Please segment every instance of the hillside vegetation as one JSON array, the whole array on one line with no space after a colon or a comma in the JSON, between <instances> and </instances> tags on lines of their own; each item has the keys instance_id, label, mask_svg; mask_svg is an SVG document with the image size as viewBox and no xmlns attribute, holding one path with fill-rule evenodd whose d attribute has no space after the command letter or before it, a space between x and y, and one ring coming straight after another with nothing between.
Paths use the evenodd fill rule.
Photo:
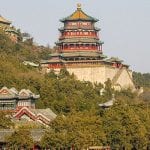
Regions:
<instances>
[{"instance_id":1,"label":"hillside vegetation","mask_svg":"<svg viewBox=\"0 0 150 150\"><path fill-rule=\"evenodd\" d=\"M44 75L40 72L40 68L34 68L30 66L25 66L22 62L26 60L38 63L42 59L46 58L51 51L51 49L44 47L36 46L29 42L28 41L15 43L11 42L7 36L1 30L0 33L0 87L6 86L9 88L14 87L19 90L23 88L27 88L41 96L36 105L37 108L50 108L57 114L57 118L50 125L51 129L47 128L44 136L41 141L41 145L43 149L47 147L56 148L65 148L74 146L78 149L86 148L92 145L109 145L113 149L134 149L136 150L150 148L150 113L149 98L145 99L142 97L137 97L135 93L131 93L129 89L118 92L116 92L112 89L110 79L105 83L105 92L100 96L100 89L104 88L102 84L93 84L89 82L78 81L74 75L70 75L64 67L57 76L52 70L49 74ZM149 75L143 75L138 73L134 73L134 78L136 85L143 86L148 90L150 83ZM115 93L116 102L110 109L103 109L98 106L98 104L105 102L111 99L113 93ZM18 137L23 135L16 133L12 136L16 136L19 138L8 138L9 144L11 148L17 147L17 140L24 139L23 137ZM12 128L12 125L8 117L6 120L3 113L1 118L0 124L1 128ZM23 142L30 145L31 145L32 139L28 138L28 142ZM27 133L23 133L24 136ZM20 130L19 133L22 133Z\"/></svg>"},{"instance_id":2,"label":"hillside vegetation","mask_svg":"<svg viewBox=\"0 0 150 150\"><path fill-rule=\"evenodd\" d=\"M133 76L135 84L138 86L145 87L149 87L150 89L150 73L143 73L143 74L139 72L137 73L138 72L133 72Z\"/></svg>"}]
</instances>

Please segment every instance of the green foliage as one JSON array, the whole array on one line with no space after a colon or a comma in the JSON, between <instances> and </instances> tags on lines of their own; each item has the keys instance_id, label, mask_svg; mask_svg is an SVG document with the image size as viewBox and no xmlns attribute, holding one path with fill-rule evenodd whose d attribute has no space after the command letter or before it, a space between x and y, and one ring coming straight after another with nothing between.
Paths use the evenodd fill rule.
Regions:
<instances>
[{"instance_id":1,"label":"green foliage","mask_svg":"<svg viewBox=\"0 0 150 150\"><path fill-rule=\"evenodd\" d=\"M128 88L129 89L122 89L122 90L118 92L117 90L115 93L116 95L122 97L127 97L128 99L132 99L136 98L137 94L133 92L132 91L132 90Z\"/></svg>"},{"instance_id":2,"label":"green foliage","mask_svg":"<svg viewBox=\"0 0 150 150\"><path fill-rule=\"evenodd\" d=\"M31 138L31 134L29 130L23 129L19 129L21 130L18 130L13 133L10 136L6 137L7 145L8 149L13 150L20 150L18 149L27 150L31 150L29 149L33 148L34 142L33 144L33 139Z\"/></svg>"},{"instance_id":3,"label":"green foliage","mask_svg":"<svg viewBox=\"0 0 150 150\"><path fill-rule=\"evenodd\" d=\"M61 79L66 78L70 76L69 72L65 69L67 68L62 68L64 69L61 69L58 77Z\"/></svg>"},{"instance_id":4,"label":"green foliage","mask_svg":"<svg viewBox=\"0 0 150 150\"><path fill-rule=\"evenodd\" d=\"M150 73L142 73L144 74L141 73L133 72L133 78L136 85L142 87L150 87Z\"/></svg>"},{"instance_id":5,"label":"green foliage","mask_svg":"<svg viewBox=\"0 0 150 150\"><path fill-rule=\"evenodd\" d=\"M55 74L54 70L52 70L44 76L47 78L56 79L57 79L57 75Z\"/></svg>"},{"instance_id":6,"label":"green foliage","mask_svg":"<svg viewBox=\"0 0 150 150\"><path fill-rule=\"evenodd\" d=\"M150 88L145 88L144 91L140 96L141 99L149 103L150 101Z\"/></svg>"},{"instance_id":7,"label":"green foliage","mask_svg":"<svg viewBox=\"0 0 150 150\"><path fill-rule=\"evenodd\" d=\"M140 98L145 100L144 102L136 97L129 89L119 92L115 92L111 85L111 81L109 80L105 82L105 86L96 83L94 84L88 82L76 80L74 74L70 75L66 69L64 68L56 75L53 69L49 74L44 75L37 69L28 66L24 66L22 62L25 60L33 61L38 63L41 59L49 58L48 53L50 53L51 49L47 47L35 46L34 44L23 42L13 43L1 30L0 33L0 87L5 86L9 88L14 87L19 90L25 88L27 88L36 93L40 94L40 98L36 104L36 108L50 108L59 115L56 120L51 124L51 128L47 130L41 142L44 148L50 147L53 148L57 147L61 148L74 146L79 149L86 148L93 145L109 145L114 149L143 149L150 146L150 126L149 128L150 120L149 93L149 88L146 92L149 94L141 95ZM33 143L30 133L24 129L17 131L8 139L9 143L9 149L16 149L20 147L27 149L31 147ZM134 73L134 79L137 85L149 87L149 74ZM98 104L108 101L112 98L112 93L115 93L116 102L114 106L106 110L99 108ZM0 128L11 128L13 125L10 119L3 114L0 114ZM104 95L100 95L101 88L104 88ZM30 128L36 127L34 125L29 127ZM23 127L27 129L27 126Z\"/></svg>"},{"instance_id":8,"label":"green foliage","mask_svg":"<svg viewBox=\"0 0 150 150\"><path fill-rule=\"evenodd\" d=\"M74 146L74 148L81 149L87 148L92 145L103 145L106 141L105 133L104 132L102 128L102 122L99 116L95 114L95 110L91 110L90 112L85 111L81 113L82 112L74 112L70 113L66 116L61 115L57 117L57 119L51 124L51 128L47 130L47 131L43 137L41 143L41 144L43 147L44 148L51 147L52 149L61 148L66 148Z\"/></svg>"},{"instance_id":9,"label":"green foliage","mask_svg":"<svg viewBox=\"0 0 150 150\"><path fill-rule=\"evenodd\" d=\"M110 100L112 97L112 95L114 91L113 87L112 89L112 84L110 79L109 79L104 83L105 85L105 92L106 98L107 96Z\"/></svg>"},{"instance_id":10,"label":"green foliage","mask_svg":"<svg viewBox=\"0 0 150 150\"><path fill-rule=\"evenodd\" d=\"M0 112L0 129L9 129L13 127L14 125L15 124L11 121L10 114L5 112Z\"/></svg>"},{"instance_id":11,"label":"green foliage","mask_svg":"<svg viewBox=\"0 0 150 150\"><path fill-rule=\"evenodd\" d=\"M105 131L107 134L107 139L110 146L114 149L133 149L131 148L138 149L143 149L147 146L148 142L148 138L147 140L146 138L147 131L141 119L142 116L138 116L140 115L135 112L139 111L137 112L142 111L136 105L133 107L136 107L136 111L134 108L124 101L118 101L118 103L104 113L103 118L104 119L103 123L103 127Z\"/></svg>"}]
</instances>

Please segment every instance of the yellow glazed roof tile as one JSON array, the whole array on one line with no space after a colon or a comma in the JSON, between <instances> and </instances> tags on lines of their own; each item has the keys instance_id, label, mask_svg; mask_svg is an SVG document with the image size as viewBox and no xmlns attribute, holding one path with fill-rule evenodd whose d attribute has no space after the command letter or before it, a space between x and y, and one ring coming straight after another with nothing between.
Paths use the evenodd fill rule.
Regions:
<instances>
[{"instance_id":1,"label":"yellow glazed roof tile","mask_svg":"<svg viewBox=\"0 0 150 150\"><path fill-rule=\"evenodd\" d=\"M77 20L82 20L91 21L95 21L95 22L99 20L97 19L96 19L90 16L83 12L81 8L81 4L77 4L77 9L74 13L69 16L65 18L61 19L61 21Z\"/></svg>"}]
</instances>

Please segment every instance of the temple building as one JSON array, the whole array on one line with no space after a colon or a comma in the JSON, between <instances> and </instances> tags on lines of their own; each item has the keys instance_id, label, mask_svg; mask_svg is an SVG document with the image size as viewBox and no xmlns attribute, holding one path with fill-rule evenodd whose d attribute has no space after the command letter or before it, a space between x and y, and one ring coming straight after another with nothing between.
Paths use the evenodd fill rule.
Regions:
<instances>
[{"instance_id":1,"label":"temple building","mask_svg":"<svg viewBox=\"0 0 150 150\"><path fill-rule=\"evenodd\" d=\"M55 72L59 72L61 68L66 68L71 74L73 73L79 80L90 81L94 83L104 83L108 78L112 80L113 86L117 89L126 88L131 87L129 88L135 89L132 79L132 73L129 69L129 66L123 63L123 61L116 57L107 58L103 53L103 42L101 41L100 28L97 28L95 24L99 21L99 20L86 14L81 8L81 4L77 4L77 9L69 16L60 20L64 25L59 29L60 35L58 40L56 43L57 48L57 52L50 54L49 59L40 61L44 72L48 72L53 69Z\"/></svg>"},{"instance_id":2,"label":"temple building","mask_svg":"<svg viewBox=\"0 0 150 150\"><path fill-rule=\"evenodd\" d=\"M12 88L8 89L7 87L4 87L0 89L0 111L7 111L12 113L12 119L18 121L16 120L22 121L20 120L24 120L32 122L37 122L42 124L47 125L56 117L56 114L52 112L52 110L48 108L46 109L36 109L35 106L35 101L40 98L40 95L37 95L33 93L28 89L22 89L21 91L17 91L15 88Z\"/></svg>"},{"instance_id":3,"label":"temple building","mask_svg":"<svg viewBox=\"0 0 150 150\"><path fill-rule=\"evenodd\" d=\"M11 26L11 24L12 22L6 19L0 15L0 29L4 30L4 31L9 37L12 41L16 43L18 40L18 33L15 28Z\"/></svg>"},{"instance_id":4,"label":"temple building","mask_svg":"<svg viewBox=\"0 0 150 150\"><path fill-rule=\"evenodd\" d=\"M65 58L66 55L64 54L72 53L76 53L76 55L75 57L80 60L80 54L82 53L82 55L81 57L83 57L87 58L87 53L92 53L96 55L94 56L101 57L102 53L102 46L103 42L99 40L98 33L100 29L95 27L95 24L98 20L84 13L81 9L81 5L79 3L77 9L71 16L61 19L61 22L64 23L64 27L63 27L59 29L60 33L59 41L55 43L57 44L59 53L63 53ZM65 59L67 60L69 59L71 60L75 60L70 57L69 57Z\"/></svg>"}]
</instances>

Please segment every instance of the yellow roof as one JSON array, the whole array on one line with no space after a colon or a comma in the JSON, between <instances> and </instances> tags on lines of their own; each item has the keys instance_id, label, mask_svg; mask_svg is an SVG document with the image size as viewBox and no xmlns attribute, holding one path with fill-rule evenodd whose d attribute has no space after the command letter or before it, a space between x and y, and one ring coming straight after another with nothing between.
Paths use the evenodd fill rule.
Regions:
<instances>
[{"instance_id":1,"label":"yellow roof","mask_svg":"<svg viewBox=\"0 0 150 150\"><path fill-rule=\"evenodd\" d=\"M80 19L78 18L83 19L88 19L90 17L84 13L81 9L81 5L78 4L77 6L77 10L70 16L70 19Z\"/></svg>"},{"instance_id":2,"label":"yellow roof","mask_svg":"<svg viewBox=\"0 0 150 150\"><path fill-rule=\"evenodd\" d=\"M11 24L11 21L10 21L6 19L0 15L0 22L7 23L7 24Z\"/></svg>"},{"instance_id":3,"label":"yellow roof","mask_svg":"<svg viewBox=\"0 0 150 150\"><path fill-rule=\"evenodd\" d=\"M81 4L77 4L77 10L71 15L61 20L61 21L72 20L81 20L94 21L98 21L98 20L90 16L83 12L81 8Z\"/></svg>"}]
</instances>

